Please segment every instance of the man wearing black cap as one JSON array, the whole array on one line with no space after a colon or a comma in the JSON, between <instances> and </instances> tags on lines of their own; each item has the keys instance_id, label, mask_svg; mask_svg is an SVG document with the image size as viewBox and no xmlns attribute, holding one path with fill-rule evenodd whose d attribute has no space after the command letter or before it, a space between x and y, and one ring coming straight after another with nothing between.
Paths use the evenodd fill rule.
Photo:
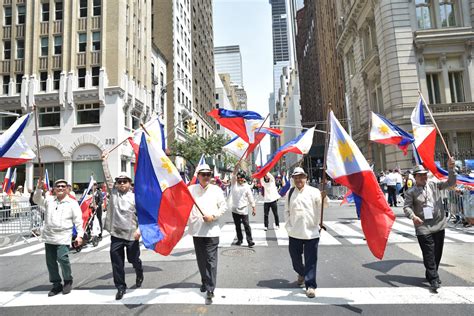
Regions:
<instances>
[{"instance_id":1,"label":"man wearing black cap","mask_svg":"<svg viewBox=\"0 0 474 316\"><path fill-rule=\"evenodd\" d=\"M404 211L407 217L413 221L415 228L418 241L422 252L424 265L426 270L425 277L430 284L431 290L435 292L440 286L441 282L439 278L438 269L443 251L446 222L445 213L442 207L442 202L440 190L446 189L456 184L456 176L454 172L455 161L452 157L448 162L448 180L439 182L428 181L428 171L421 165L415 166L413 172L415 179L415 185L405 193Z\"/></svg>"},{"instance_id":2,"label":"man wearing black cap","mask_svg":"<svg viewBox=\"0 0 474 316\"><path fill-rule=\"evenodd\" d=\"M144 279L142 264L140 257L140 250L139 241L141 234L138 225L137 213L135 203L135 196L131 189L132 180L128 175L124 173L115 178L115 184L112 178L107 164L108 153L102 154L104 174L110 197L107 214L104 227L111 235L110 255L112 264L114 283L117 289L116 300L120 300L126 292L127 287L125 280L124 262L125 258L124 249L126 249L128 261L133 264L136 274L136 287L140 288Z\"/></svg>"},{"instance_id":3,"label":"man wearing black cap","mask_svg":"<svg viewBox=\"0 0 474 316\"><path fill-rule=\"evenodd\" d=\"M42 233L42 238L45 243L45 253L50 282L53 283L53 287L47 296L54 296L60 293L67 294L71 292L73 280L69 258L69 246L71 242L73 225L75 225L77 233L75 244L79 247L82 243L82 238L84 234L83 228L82 213L77 202L67 195L67 184L66 180L62 179L55 181L54 188L54 195L43 196L43 179L40 178L33 196L33 201L44 210L44 217L45 221ZM61 283L61 278L58 267L58 262L61 267L64 283L64 287Z\"/></svg>"}]
</instances>

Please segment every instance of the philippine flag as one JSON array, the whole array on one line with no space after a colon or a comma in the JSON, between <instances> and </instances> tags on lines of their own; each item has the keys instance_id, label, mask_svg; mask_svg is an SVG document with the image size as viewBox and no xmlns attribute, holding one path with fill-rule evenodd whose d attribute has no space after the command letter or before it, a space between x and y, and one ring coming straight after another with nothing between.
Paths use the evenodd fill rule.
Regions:
<instances>
[{"instance_id":1,"label":"philippine flag","mask_svg":"<svg viewBox=\"0 0 474 316\"><path fill-rule=\"evenodd\" d=\"M403 151L404 155L408 155L407 154L408 147L414 140L413 136L406 132L396 125L384 117L376 113L372 112L371 128L369 138L370 140L378 143L387 144L397 145Z\"/></svg>"},{"instance_id":2,"label":"philippine flag","mask_svg":"<svg viewBox=\"0 0 474 316\"><path fill-rule=\"evenodd\" d=\"M335 182L345 186L353 192L355 199L360 198L361 202L360 207L360 211L361 225L369 248L375 257L382 259L390 232L395 219L395 216L389 206L373 172L369 165L356 145L343 128L331 110L330 117L330 140L327 151L327 172Z\"/></svg>"},{"instance_id":3,"label":"philippine flag","mask_svg":"<svg viewBox=\"0 0 474 316\"><path fill-rule=\"evenodd\" d=\"M269 159L264 166L251 176L258 179L261 178L271 170L280 159L284 155L288 153L303 154L307 154L311 148L312 144L315 127L313 127L305 131L304 131L294 139L280 147Z\"/></svg>"},{"instance_id":4,"label":"philippine flag","mask_svg":"<svg viewBox=\"0 0 474 316\"><path fill-rule=\"evenodd\" d=\"M155 117L143 125L151 138L152 137L157 142L161 145L163 151L167 150L166 149L166 141L164 129L164 124L160 121L159 117ZM142 129L137 129L133 134L133 136L128 137L128 140L133 149L135 156L136 161L138 161L138 155L140 142L142 135L145 131ZM135 172L136 170L137 164L135 164Z\"/></svg>"},{"instance_id":5,"label":"philippine flag","mask_svg":"<svg viewBox=\"0 0 474 316\"><path fill-rule=\"evenodd\" d=\"M9 184L11 176L11 170L10 166L7 170L2 186L2 192L6 192L7 186L9 186Z\"/></svg>"},{"instance_id":6,"label":"philippine flag","mask_svg":"<svg viewBox=\"0 0 474 316\"><path fill-rule=\"evenodd\" d=\"M48 171L49 170L45 169L44 182L44 190L47 192L51 191L51 189L49 177Z\"/></svg>"},{"instance_id":7,"label":"philippine flag","mask_svg":"<svg viewBox=\"0 0 474 316\"><path fill-rule=\"evenodd\" d=\"M259 131L255 133L255 139L254 143L249 144L245 159L246 158L248 158L252 152L254 152L255 148L260 144L267 135L269 135L269 137L280 137L283 132L282 130L276 128L262 127L261 127Z\"/></svg>"},{"instance_id":8,"label":"philippine flag","mask_svg":"<svg viewBox=\"0 0 474 316\"><path fill-rule=\"evenodd\" d=\"M223 149L233 154L238 157L242 157L245 153L246 151L249 146L243 139L238 136L233 137L228 143L223 146Z\"/></svg>"},{"instance_id":9,"label":"philippine flag","mask_svg":"<svg viewBox=\"0 0 474 316\"><path fill-rule=\"evenodd\" d=\"M290 189L291 183L291 182L288 177L286 172L285 172L282 180L282 184L283 184L278 193L281 197L285 196L289 189Z\"/></svg>"},{"instance_id":10,"label":"philippine flag","mask_svg":"<svg viewBox=\"0 0 474 316\"><path fill-rule=\"evenodd\" d=\"M436 136L436 130L434 126L426 124L423 107L423 100L420 98L411 115L411 119L415 141L413 151L416 163L419 164L423 164L425 168L429 170L435 177L441 180L446 180L448 176L448 171L437 165L434 159L435 154ZM460 174L456 176L456 183L461 184L474 185L474 178L467 175Z\"/></svg>"},{"instance_id":11,"label":"philippine flag","mask_svg":"<svg viewBox=\"0 0 474 316\"><path fill-rule=\"evenodd\" d=\"M196 167L193 177L189 183L187 185L189 186L194 184L198 184L199 182L197 178L197 171L198 167L206 163L205 159L205 155L203 154L202 154L197 166Z\"/></svg>"},{"instance_id":12,"label":"philippine flag","mask_svg":"<svg viewBox=\"0 0 474 316\"><path fill-rule=\"evenodd\" d=\"M34 153L28 145L25 138L22 133L28 122L29 114L26 114L14 122L11 127L0 136L0 170L4 170L12 166L22 164L36 157Z\"/></svg>"},{"instance_id":13,"label":"philippine flag","mask_svg":"<svg viewBox=\"0 0 474 316\"><path fill-rule=\"evenodd\" d=\"M255 142L255 133L261 126L264 120L261 115L252 111L219 109L215 109L207 113L208 115L214 118L221 125L226 128L230 130L240 137L246 142L250 144Z\"/></svg>"},{"instance_id":14,"label":"philippine flag","mask_svg":"<svg viewBox=\"0 0 474 316\"><path fill-rule=\"evenodd\" d=\"M15 186L17 174L17 169L15 168L11 176L11 177L8 182L6 187L5 192L9 195L13 194L13 193Z\"/></svg>"},{"instance_id":15,"label":"philippine flag","mask_svg":"<svg viewBox=\"0 0 474 316\"><path fill-rule=\"evenodd\" d=\"M142 135L138 160L138 165L135 177L135 188L136 204L139 226L144 244L147 249L151 249L163 255L169 255L182 236L184 232L194 201L186 185L183 181L177 169L163 151L161 145L153 140Z\"/></svg>"}]
</instances>

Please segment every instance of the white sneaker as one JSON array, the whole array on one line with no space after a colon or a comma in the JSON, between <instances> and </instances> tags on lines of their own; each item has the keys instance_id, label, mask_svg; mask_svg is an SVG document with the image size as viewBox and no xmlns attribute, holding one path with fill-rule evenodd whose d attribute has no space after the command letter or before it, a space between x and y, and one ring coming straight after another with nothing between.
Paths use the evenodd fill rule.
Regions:
<instances>
[{"instance_id":1,"label":"white sneaker","mask_svg":"<svg viewBox=\"0 0 474 316\"><path fill-rule=\"evenodd\" d=\"M309 298L314 298L315 296L315 289L313 288L308 288L306 291L306 296Z\"/></svg>"},{"instance_id":2,"label":"white sneaker","mask_svg":"<svg viewBox=\"0 0 474 316\"><path fill-rule=\"evenodd\" d=\"M268 228L266 227L264 227L264 231L268 231Z\"/></svg>"},{"instance_id":3,"label":"white sneaker","mask_svg":"<svg viewBox=\"0 0 474 316\"><path fill-rule=\"evenodd\" d=\"M273 229L277 230L281 227L277 226L274 226L276 227Z\"/></svg>"}]
</instances>

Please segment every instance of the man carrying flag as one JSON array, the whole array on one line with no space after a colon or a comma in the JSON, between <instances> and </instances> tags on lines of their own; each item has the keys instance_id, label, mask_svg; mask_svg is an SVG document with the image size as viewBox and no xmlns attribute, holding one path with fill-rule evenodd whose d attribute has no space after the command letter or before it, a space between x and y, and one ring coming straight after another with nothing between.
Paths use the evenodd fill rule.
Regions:
<instances>
[{"instance_id":1,"label":"man carrying flag","mask_svg":"<svg viewBox=\"0 0 474 316\"><path fill-rule=\"evenodd\" d=\"M117 289L116 300L121 300L126 292L124 262L125 258L124 253L124 249L126 249L128 261L133 264L136 274L136 288L141 287L144 277L140 252L139 240L141 235L138 226L137 212L135 205L135 196L131 189L132 180L127 174L121 174L115 178L115 184L110 173L107 161L108 153L102 154L103 163L102 163L107 186L109 191L110 201L104 226L105 230L109 231L111 237L110 254L112 265L114 284Z\"/></svg>"},{"instance_id":2,"label":"man carrying flag","mask_svg":"<svg viewBox=\"0 0 474 316\"><path fill-rule=\"evenodd\" d=\"M267 231L268 229L268 218L270 209L271 209L274 217L275 223L274 229L279 229L279 223L278 208L277 203L279 198L281 197L277 189L274 176L270 173L267 173L264 177L259 180L263 188L264 206L264 230Z\"/></svg>"},{"instance_id":3,"label":"man carrying flag","mask_svg":"<svg viewBox=\"0 0 474 316\"><path fill-rule=\"evenodd\" d=\"M206 304L212 303L216 283L218 256L218 250L219 238L221 230L218 219L224 214L227 209L227 205L222 190L217 186L210 184L212 173L210 168L206 163L197 167L197 175L199 183L189 187L189 190L195 201L196 205L191 212L188 223L188 229L189 233L193 238L197 261L202 283L200 289L201 292L206 292Z\"/></svg>"},{"instance_id":4,"label":"man carrying flag","mask_svg":"<svg viewBox=\"0 0 474 316\"><path fill-rule=\"evenodd\" d=\"M360 211L361 225L369 248L375 257L382 259L395 216L388 205L384 195L371 168L356 145L343 128L331 110L329 119L330 125L330 139L327 151L326 163L327 165L327 172L334 181L345 186L352 191L356 200L360 198Z\"/></svg>"}]
</instances>

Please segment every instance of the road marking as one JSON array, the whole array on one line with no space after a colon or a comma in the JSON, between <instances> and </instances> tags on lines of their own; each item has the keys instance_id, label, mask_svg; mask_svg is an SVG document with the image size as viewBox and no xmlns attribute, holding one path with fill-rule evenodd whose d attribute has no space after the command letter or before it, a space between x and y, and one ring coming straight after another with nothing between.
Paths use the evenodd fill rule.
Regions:
<instances>
[{"instance_id":1,"label":"road marking","mask_svg":"<svg viewBox=\"0 0 474 316\"><path fill-rule=\"evenodd\" d=\"M239 289L221 288L216 289L212 305L363 305L374 305L441 304L474 304L474 287L443 287L439 289L438 294L431 293L428 288L410 287L362 287L360 288L317 288L315 299L310 299L305 296L303 289L269 289L243 288ZM0 307L80 305L128 305L183 304L194 304L201 305L205 303L205 296L196 288L161 288L159 289L138 289L128 290L123 299L119 301L115 300L115 290L107 289L79 290L73 289L72 295L59 295L52 297L47 297L47 291L30 292L6 291L0 293Z\"/></svg>"},{"instance_id":2,"label":"road marking","mask_svg":"<svg viewBox=\"0 0 474 316\"><path fill-rule=\"evenodd\" d=\"M2 254L1 253L0 257L2 257L19 256L32 252L39 250L43 248L44 248L44 243L38 243L40 244L35 244L35 245L23 248L17 250Z\"/></svg>"},{"instance_id":3,"label":"road marking","mask_svg":"<svg viewBox=\"0 0 474 316\"><path fill-rule=\"evenodd\" d=\"M327 226L336 234L338 235L334 237L341 237L353 244L366 244L366 241L362 238L364 238L364 235L358 231L352 228L344 222L328 221L324 221L324 225ZM354 224L354 221L350 221L351 224Z\"/></svg>"},{"instance_id":4,"label":"road marking","mask_svg":"<svg viewBox=\"0 0 474 316\"><path fill-rule=\"evenodd\" d=\"M412 232L410 235L409 231L410 231L408 227L404 225L394 222L392 229L389 236L388 243L407 243L409 242L412 243L416 241L412 238L416 238ZM362 231L362 229L360 221L355 221L357 222L351 223L356 226ZM399 232L400 232L404 234L409 234L411 238L409 238L405 237L398 233Z\"/></svg>"}]
</instances>

